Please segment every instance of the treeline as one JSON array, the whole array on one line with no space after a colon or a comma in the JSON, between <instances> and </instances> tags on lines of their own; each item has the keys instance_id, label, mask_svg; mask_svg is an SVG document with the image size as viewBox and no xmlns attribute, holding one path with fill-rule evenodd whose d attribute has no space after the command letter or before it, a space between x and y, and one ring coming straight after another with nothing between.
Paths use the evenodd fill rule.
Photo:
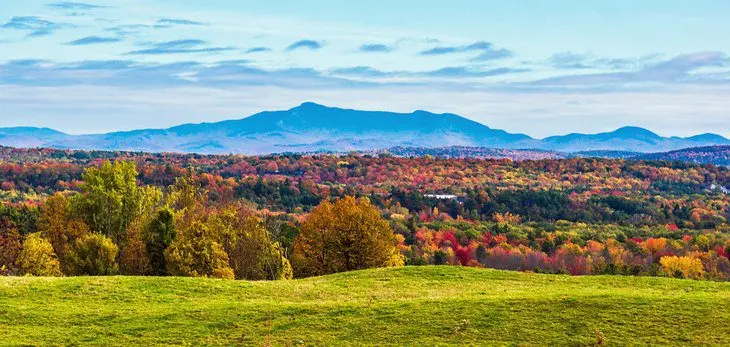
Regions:
<instances>
[{"instance_id":1,"label":"treeline","mask_svg":"<svg viewBox=\"0 0 730 347\"><path fill-rule=\"evenodd\" d=\"M33 230L20 230L18 221L23 222L22 213L7 213L0 215L0 274L47 276L72 275L166 275L258 280L290 279L294 276L311 276L372 267L403 265L403 258L396 248L395 236L376 208L366 199L343 198L332 203L325 201L316 208L294 233L285 215L263 214L245 201L214 201L187 175L180 176L167 188L138 184L136 163L122 161L108 162L86 169L79 184L80 192L68 194L58 193L46 199L36 210Z\"/></svg>"},{"instance_id":2,"label":"treeline","mask_svg":"<svg viewBox=\"0 0 730 347\"><path fill-rule=\"evenodd\" d=\"M349 155L345 156L323 155L314 156L290 155L251 157L234 155L223 156L5 149L0 167L0 200L17 206L38 204L56 192L81 191L82 173L85 167L101 165L104 158L117 156L116 160L135 161L141 183L165 189L182 175L189 175L194 183L205 189L206 199L220 203L245 199L254 203L257 208L297 214L308 212L322 201L348 195L368 197L381 208L387 208L387 200L394 199L413 213L436 207L452 216L474 220L489 221L494 213L512 212L521 215L525 221L545 221L566 220L593 224L604 223L639 226L672 224L698 230L717 227L730 218L730 199L719 187L730 187L730 173L727 168L708 165L581 158L522 161L475 159L451 159L422 157L406 158L387 156ZM459 202L428 200L426 194L453 194L460 198Z\"/></svg>"},{"instance_id":3,"label":"treeline","mask_svg":"<svg viewBox=\"0 0 730 347\"><path fill-rule=\"evenodd\" d=\"M592 225L562 221L555 223L523 223L518 215L496 213L493 217L494 222L482 223L453 219L436 209L430 213L407 217L396 213L393 222L394 229L401 242L399 246L406 259L406 265L455 265L484 267L509 270L578 275L607 275L662 276L730 281L730 226L724 225L716 230L694 231L679 228L675 225L636 228L613 225Z\"/></svg>"}]
</instances>

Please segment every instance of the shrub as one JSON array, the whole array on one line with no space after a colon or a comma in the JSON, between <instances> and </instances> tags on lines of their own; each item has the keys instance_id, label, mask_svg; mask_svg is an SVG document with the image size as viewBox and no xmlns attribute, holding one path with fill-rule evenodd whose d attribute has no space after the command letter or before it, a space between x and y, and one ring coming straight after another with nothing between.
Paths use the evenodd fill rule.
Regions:
<instances>
[{"instance_id":1,"label":"shrub","mask_svg":"<svg viewBox=\"0 0 730 347\"><path fill-rule=\"evenodd\" d=\"M18 265L23 274L35 276L61 276L60 264L54 252L52 244L38 233L34 233L27 236L22 245L22 250L17 258Z\"/></svg>"},{"instance_id":2,"label":"shrub","mask_svg":"<svg viewBox=\"0 0 730 347\"><path fill-rule=\"evenodd\" d=\"M108 238L100 234L87 234L76 241L70 255L70 263L75 275L80 275L101 276L117 274L119 268L116 262L116 257L118 253L118 247Z\"/></svg>"}]
</instances>

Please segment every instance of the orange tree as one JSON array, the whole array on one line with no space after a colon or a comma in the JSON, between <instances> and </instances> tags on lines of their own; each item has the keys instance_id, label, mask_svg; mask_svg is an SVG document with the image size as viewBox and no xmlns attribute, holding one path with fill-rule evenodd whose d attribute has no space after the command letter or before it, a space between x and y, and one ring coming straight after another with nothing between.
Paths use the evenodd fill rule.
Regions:
<instances>
[{"instance_id":1,"label":"orange tree","mask_svg":"<svg viewBox=\"0 0 730 347\"><path fill-rule=\"evenodd\" d=\"M316 276L339 272L379 267L402 266L404 262L397 248L394 234L388 223L381 216L379 211L365 198L357 199L347 196L332 203L325 201L315 208L301 226L300 232L294 240L292 260L296 277Z\"/></svg>"}]
</instances>

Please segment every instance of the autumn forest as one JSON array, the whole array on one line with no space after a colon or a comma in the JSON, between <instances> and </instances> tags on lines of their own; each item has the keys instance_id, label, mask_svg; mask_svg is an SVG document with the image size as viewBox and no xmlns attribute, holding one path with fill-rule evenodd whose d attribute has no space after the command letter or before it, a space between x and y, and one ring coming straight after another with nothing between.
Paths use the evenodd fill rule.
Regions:
<instances>
[{"instance_id":1,"label":"autumn forest","mask_svg":"<svg viewBox=\"0 0 730 347\"><path fill-rule=\"evenodd\" d=\"M301 278L375 267L434 265L450 265L557 274L586 275L610 274L670 277L730 281L730 200L724 187L730 186L730 171L727 167L674 162L584 158L513 161L509 160L395 156L387 154L241 156L69 151L45 149L20 149L0 148L0 272L4 275L64 276L85 275L165 275L260 280Z\"/></svg>"}]
</instances>

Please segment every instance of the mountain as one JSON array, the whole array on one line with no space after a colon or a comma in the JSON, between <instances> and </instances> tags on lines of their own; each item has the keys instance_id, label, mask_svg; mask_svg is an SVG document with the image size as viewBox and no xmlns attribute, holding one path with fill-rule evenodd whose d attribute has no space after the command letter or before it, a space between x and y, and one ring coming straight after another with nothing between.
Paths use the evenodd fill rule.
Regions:
<instances>
[{"instance_id":1,"label":"mountain","mask_svg":"<svg viewBox=\"0 0 730 347\"><path fill-rule=\"evenodd\" d=\"M703 164L707 164L712 163L716 165L730 166L730 146L709 146L707 147L699 147L659 153L644 154L633 157L631 159L652 160L660 160L679 161Z\"/></svg>"},{"instance_id":2,"label":"mountain","mask_svg":"<svg viewBox=\"0 0 730 347\"><path fill-rule=\"evenodd\" d=\"M687 138L664 138L643 128L625 127L609 133L593 134L573 134L549 137L542 140L535 139L523 134L515 134L496 129L454 114L437 114L424 111L405 113L366 111L327 107L313 103L305 103L289 110L263 112L241 119L212 123L186 124L165 129L149 129L89 135L69 135L47 128L0 128L0 145L19 147L48 147L64 149L111 150L162 152L230 153L255 154L290 152L334 151L338 152L375 150L395 147L418 147L427 148L461 146L515 149L532 149L567 152L590 151L619 151L654 152L701 146L730 144L729 140L714 134L705 134Z\"/></svg>"},{"instance_id":3,"label":"mountain","mask_svg":"<svg viewBox=\"0 0 730 347\"><path fill-rule=\"evenodd\" d=\"M0 128L0 144L8 146L19 147L38 147L46 145L51 142L58 141L66 138L69 136L53 129L45 128L23 127L13 127L9 128Z\"/></svg>"},{"instance_id":4,"label":"mountain","mask_svg":"<svg viewBox=\"0 0 730 347\"><path fill-rule=\"evenodd\" d=\"M596 151L652 152L673 150L694 147L730 144L730 140L715 134L705 134L686 138L674 137L668 138L660 136L648 130L637 127L624 127L615 131L596 134L572 134L561 136L554 136L543 139L541 149L569 152Z\"/></svg>"}]
</instances>

